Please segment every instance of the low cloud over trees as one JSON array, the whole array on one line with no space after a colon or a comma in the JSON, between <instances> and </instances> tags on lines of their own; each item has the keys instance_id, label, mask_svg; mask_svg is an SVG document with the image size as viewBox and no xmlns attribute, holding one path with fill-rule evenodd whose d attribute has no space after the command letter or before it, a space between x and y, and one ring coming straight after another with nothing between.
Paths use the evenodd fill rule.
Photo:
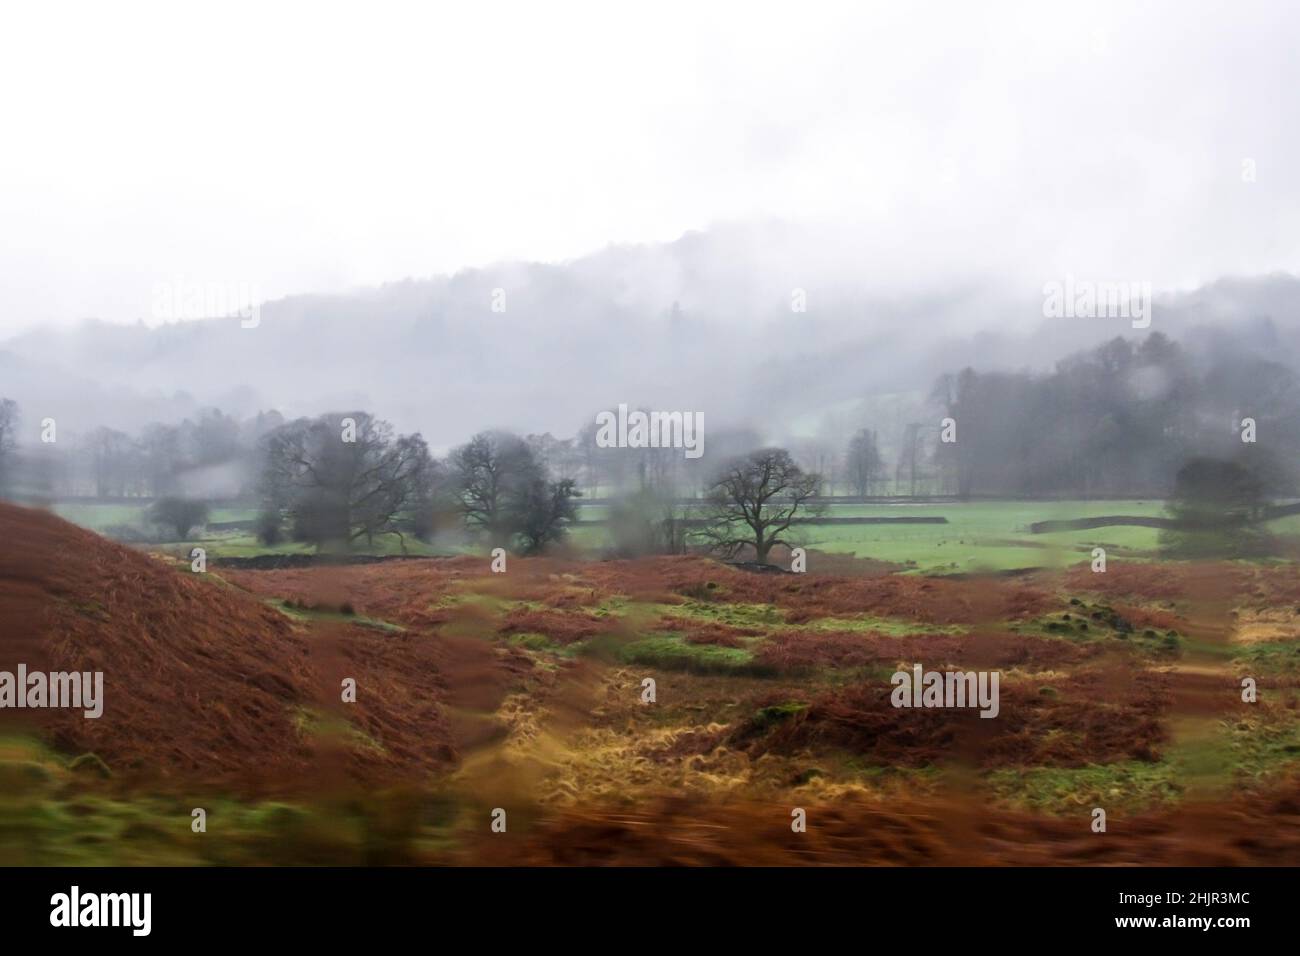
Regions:
<instances>
[{"instance_id":1,"label":"low cloud over trees","mask_svg":"<svg viewBox=\"0 0 1300 956\"><path fill-rule=\"evenodd\" d=\"M940 491L961 496L1164 497L1170 493L1180 468L1192 459L1209 455L1234 461L1260 478L1266 490L1285 495L1297 492L1297 462L1300 458L1300 383L1292 369L1270 360L1234 352L1229 345L1220 353L1197 358L1160 333L1154 333L1136 343L1120 338L1062 361L1050 374L963 371L941 378L934 391L938 413L956 422L956 442L932 444ZM1247 418L1267 440L1242 441Z\"/></svg>"},{"instance_id":2,"label":"low cloud over trees","mask_svg":"<svg viewBox=\"0 0 1300 956\"><path fill-rule=\"evenodd\" d=\"M768 422L785 447L766 447L774 434L725 423L709 432L707 458L690 459L677 447L622 447L600 440L593 416L569 438L485 430L436 459L419 433L398 434L388 422L364 411L286 420L275 410L241 418L208 408L175 423L151 423L135 434L85 420L59 422L57 443L44 437L46 418L0 396L0 493L28 501L156 502L148 529L138 516L131 530L138 538L164 526L183 539L187 515L174 512L176 500L246 512L217 522L216 534L254 532L268 546L290 538L320 547L407 548L407 538L481 544L534 554L564 541L578 521L578 493L602 506L583 516L603 523L615 554L677 553L699 546L766 559L821 495L909 498L1171 498L1179 525L1220 504L1197 491L1190 462L1225 461L1257 483L1261 502L1300 496L1300 381L1292 367L1219 338L1212 348L1179 344L1156 332L1133 340L1119 338L1064 359L1048 372L962 369L940 376L931 389L864 398L858 405L829 410L820 424Z\"/></svg>"}]
</instances>

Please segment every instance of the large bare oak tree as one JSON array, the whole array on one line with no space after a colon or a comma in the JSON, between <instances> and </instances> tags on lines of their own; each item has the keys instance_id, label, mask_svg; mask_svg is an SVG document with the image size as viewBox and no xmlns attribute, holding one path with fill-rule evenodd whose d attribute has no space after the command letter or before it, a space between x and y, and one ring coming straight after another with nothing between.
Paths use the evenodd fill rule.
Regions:
<instances>
[{"instance_id":1,"label":"large bare oak tree","mask_svg":"<svg viewBox=\"0 0 1300 956\"><path fill-rule=\"evenodd\" d=\"M733 558L748 547L754 548L758 562L767 564L769 552L776 545L792 546L785 536L798 515L812 513L815 509L811 500L819 493L821 475L804 471L783 448L765 448L733 459L720 472L709 487L707 525L702 534L712 550Z\"/></svg>"}]
</instances>

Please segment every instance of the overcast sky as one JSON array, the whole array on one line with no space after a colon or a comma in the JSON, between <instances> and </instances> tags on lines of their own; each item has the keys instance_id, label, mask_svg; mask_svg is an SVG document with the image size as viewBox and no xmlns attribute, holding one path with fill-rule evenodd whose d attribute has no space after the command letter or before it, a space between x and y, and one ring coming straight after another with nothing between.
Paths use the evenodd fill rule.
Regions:
<instances>
[{"instance_id":1,"label":"overcast sky","mask_svg":"<svg viewBox=\"0 0 1300 956\"><path fill-rule=\"evenodd\" d=\"M1286 2L821 4L639 3L279 4L26 4L7 7L0 35L0 332L94 316L115 321L150 320L154 284L174 280L253 284L268 298L435 274L506 258L561 261L615 242L663 241L714 223L769 219L833 223L847 238L823 251L828 261L869 283L980 274L1035 286L1058 274L1151 280L1158 287L1184 287L1222 275L1298 269L1300 205L1298 5Z\"/></svg>"}]
</instances>

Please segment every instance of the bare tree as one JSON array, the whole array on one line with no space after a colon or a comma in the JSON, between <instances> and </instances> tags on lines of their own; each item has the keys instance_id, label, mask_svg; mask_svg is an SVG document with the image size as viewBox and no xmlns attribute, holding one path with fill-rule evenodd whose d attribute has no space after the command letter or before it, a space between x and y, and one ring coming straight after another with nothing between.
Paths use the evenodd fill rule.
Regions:
<instances>
[{"instance_id":1,"label":"bare tree","mask_svg":"<svg viewBox=\"0 0 1300 956\"><path fill-rule=\"evenodd\" d=\"M18 406L12 399L0 398L0 494L6 490L14 470L16 454L16 437L18 422Z\"/></svg>"},{"instance_id":2,"label":"bare tree","mask_svg":"<svg viewBox=\"0 0 1300 956\"><path fill-rule=\"evenodd\" d=\"M481 432L451 454L451 465L462 512L470 529L484 535L494 545L508 545L516 530L521 501L538 480L545 480L544 472L527 443L514 434L499 432Z\"/></svg>"},{"instance_id":3,"label":"bare tree","mask_svg":"<svg viewBox=\"0 0 1300 956\"><path fill-rule=\"evenodd\" d=\"M187 419L181 427L184 438L190 449L190 456L194 465L203 466L224 463L235 459L240 451L238 422L232 417L215 408L202 410L195 421Z\"/></svg>"},{"instance_id":4,"label":"bare tree","mask_svg":"<svg viewBox=\"0 0 1300 956\"><path fill-rule=\"evenodd\" d=\"M190 532L195 526L206 524L209 518L209 507L205 502L172 496L157 499L147 512L149 520L154 523L174 530L177 542L187 540Z\"/></svg>"},{"instance_id":5,"label":"bare tree","mask_svg":"<svg viewBox=\"0 0 1300 956\"><path fill-rule=\"evenodd\" d=\"M916 498L918 480L923 478L924 452L922 445L924 435L922 423L914 422L907 424L904 429L902 447L895 469L895 489L900 485L900 477L905 474L909 483L908 493L910 497Z\"/></svg>"},{"instance_id":6,"label":"bare tree","mask_svg":"<svg viewBox=\"0 0 1300 956\"><path fill-rule=\"evenodd\" d=\"M784 448L765 448L732 460L716 477L710 487L708 497L707 527L702 533L712 549L733 558L746 547L753 547L759 563L766 563L771 549L777 545L791 545L783 538L800 512L811 513L816 510L809 501L818 493L821 481L820 475L803 471Z\"/></svg>"},{"instance_id":7,"label":"bare tree","mask_svg":"<svg viewBox=\"0 0 1300 956\"><path fill-rule=\"evenodd\" d=\"M176 476L182 468L180 428L170 425L155 423L147 426L143 429L140 442L146 465L150 492L156 499L172 494L175 490Z\"/></svg>"},{"instance_id":8,"label":"bare tree","mask_svg":"<svg viewBox=\"0 0 1300 956\"><path fill-rule=\"evenodd\" d=\"M140 492L145 467L143 457L134 439L123 432L102 426L90 433L88 450L93 472L95 492L97 498L123 497Z\"/></svg>"},{"instance_id":9,"label":"bare tree","mask_svg":"<svg viewBox=\"0 0 1300 956\"><path fill-rule=\"evenodd\" d=\"M579 495L572 478L549 482L541 474L531 480L515 507L516 522L524 554L538 554L549 545L563 540L572 521L576 519L576 509L572 500Z\"/></svg>"},{"instance_id":10,"label":"bare tree","mask_svg":"<svg viewBox=\"0 0 1300 956\"><path fill-rule=\"evenodd\" d=\"M507 432L498 431L479 433L451 455L451 483L469 530L483 534L493 545L510 546L516 543L525 554L535 554L564 538L577 514L572 499L579 496L575 481L568 477L552 480L537 451L538 439L526 440Z\"/></svg>"},{"instance_id":11,"label":"bare tree","mask_svg":"<svg viewBox=\"0 0 1300 956\"><path fill-rule=\"evenodd\" d=\"M434 458L430 464L428 480L422 483L415 496L411 511L411 529L417 539L428 542L439 532L456 526L460 520L460 504L455 485L446 462Z\"/></svg>"},{"instance_id":12,"label":"bare tree","mask_svg":"<svg viewBox=\"0 0 1300 956\"><path fill-rule=\"evenodd\" d=\"M884 470L884 462L880 452L875 431L864 428L855 433L850 440L846 451L845 462L849 483L859 497L867 497Z\"/></svg>"},{"instance_id":13,"label":"bare tree","mask_svg":"<svg viewBox=\"0 0 1300 956\"><path fill-rule=\"evenodd\" d=\"M293 520L295 536L320 546L330 543L349 545L363 535L369 544L380 534L395 534L406 550L401 524L422 501L434 467L426 444L420 435L394 436L390 424L361 411L345 415L326 415L314 420L301 419L275 430L265 437L262 488L267 512L287 511Z\"/></svg>"}]
</instances>

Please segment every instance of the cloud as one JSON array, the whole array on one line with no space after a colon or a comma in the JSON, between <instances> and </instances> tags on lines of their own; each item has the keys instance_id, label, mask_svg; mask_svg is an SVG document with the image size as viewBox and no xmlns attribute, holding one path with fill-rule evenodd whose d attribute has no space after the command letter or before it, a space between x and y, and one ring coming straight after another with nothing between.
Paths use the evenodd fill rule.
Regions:
<instances>
[{"instance_id":1,"label":"cloud","mask_svg":"<svg viewBox=\"0 0 1300 956\"><path fill-rule=\"evenodd\" d=\"M1299 152L1285 97L1300 81L1292 46L1300 11L1282 3L1032 4L716 4L478 4L454 11L413 4L376 4L363 16L313 6L230 4L217 16L164 4L19 10L0 42L0 84L9 91L0 185L0 332L94 315L112 321L148 320L152 286L179 274L210 282L255 284L270 298L429 275L504 259L563 261L616 242L664 241L712 224L777 219L834 229L844 239L801 256L884 285L991 276L1032 288L1061 273L1188 287L1223 274L1295 268ZM1242 182L1243 161L1256 163L1256 181Z\"/></svg>"}]
</instances>

